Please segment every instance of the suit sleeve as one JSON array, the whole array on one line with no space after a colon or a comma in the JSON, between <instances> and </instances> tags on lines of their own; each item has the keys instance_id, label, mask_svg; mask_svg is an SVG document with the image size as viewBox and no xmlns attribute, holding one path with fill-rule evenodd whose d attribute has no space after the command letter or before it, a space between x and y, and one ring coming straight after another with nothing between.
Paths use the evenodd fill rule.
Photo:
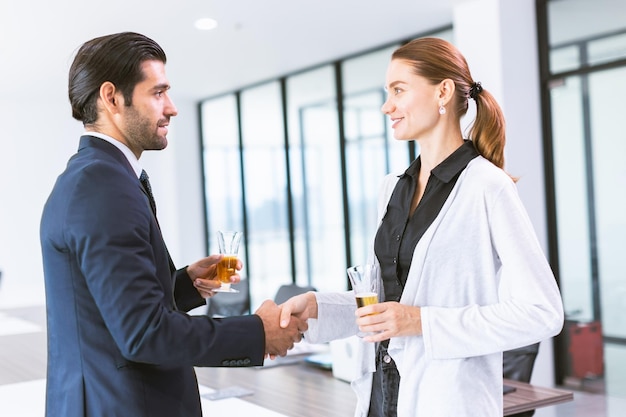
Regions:
<instances>
[{"instance_id":1,"label":"suit sleeve","mask_svg":"<svg viewBox=\"0 0 626 417\"><path fill-rule=\"evenodd\" d=\"M206 304L206 300L200 295L198 291L193 285L193 283L187 272L186 267L175 271L174 296L177 308L181 311L187 312L193 309Z\"/></svg>"}]
</instances>

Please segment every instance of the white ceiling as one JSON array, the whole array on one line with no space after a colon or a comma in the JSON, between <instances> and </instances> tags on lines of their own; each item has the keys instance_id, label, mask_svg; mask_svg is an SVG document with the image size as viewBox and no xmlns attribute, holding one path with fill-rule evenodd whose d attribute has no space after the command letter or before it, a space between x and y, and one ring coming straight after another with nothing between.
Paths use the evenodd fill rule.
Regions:
<instances>
[{"instance_id":1,"label":"white ceiling","mask_svg":"<svg viewBox=\"0 0 626 417\"><path fill-rule=\"evenodd\" d=\"M314 1L292 0L109 0L105 1L73 0L36 0L28 1L0 0L0 78L5 96L65 94L68 69L76 49L83 42L94 37L121 31L136 31L148 35L162 45L168 56L167 72L172 86L172 96L195 100L215 95L409 37L451 23L453 5L465 0L318 0ZM217 29L203 33L194 28L194 21L202 17L211 17L219 21Z\"/></svg>"}]
</instances>

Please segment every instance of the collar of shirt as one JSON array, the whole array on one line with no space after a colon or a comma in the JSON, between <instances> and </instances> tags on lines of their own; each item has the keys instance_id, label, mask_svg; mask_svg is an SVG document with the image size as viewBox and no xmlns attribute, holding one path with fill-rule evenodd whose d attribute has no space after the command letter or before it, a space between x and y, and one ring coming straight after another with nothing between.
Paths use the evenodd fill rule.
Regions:
<instances>
[{"instance_id":1,"label":"collar of shirt","mask_svg":"<svg viewBox=\"0 0 626 417\"><path fill-rule=\"evenodd\" d=\"M464 143L443 161L434 168L431 173L441 181L447 183L453 179L455 175L465 168L470 161L479 155L471 140L465 140ZM399 178L409 175L416 179L421 167L421 160L419 156L407 169Z\"/></svg>"},{"instance_id":2,"label":"collar of shirt","mask_svg":"<svg viewBox=\"0 0 626 417\"><path fill-rule=\"evenodd\" d=\"M117 147L126 157L137 176L139 178L143 169L140 164L138 160L132 151L125 145L119 141L107 135L98 132L88 131L83 134L96 137L106 141Z\"/></svg>"}]
</instances>

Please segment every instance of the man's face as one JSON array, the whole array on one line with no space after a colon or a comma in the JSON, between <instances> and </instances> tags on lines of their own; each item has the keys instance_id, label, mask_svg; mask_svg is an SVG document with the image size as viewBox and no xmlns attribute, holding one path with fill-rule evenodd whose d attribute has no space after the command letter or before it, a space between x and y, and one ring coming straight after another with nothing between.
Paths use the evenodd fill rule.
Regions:
<instances>
[{"instance_id":1,"label":"man's face","mask_svg":"<svg viewBox=\"0 0 626 417\"><path fill-rule=\"evenodd\" d=\"M132 99L132 106L123 106L123 116L120 128L130 149L138 156L145 150L161 150L167 146L167 136L170 117L177 115L177 110L167 92L170 86L165 74L165 66L160 60L149 60L141 64L145 79L137 84L134 89Z\"/></svg>"}]
</instances>

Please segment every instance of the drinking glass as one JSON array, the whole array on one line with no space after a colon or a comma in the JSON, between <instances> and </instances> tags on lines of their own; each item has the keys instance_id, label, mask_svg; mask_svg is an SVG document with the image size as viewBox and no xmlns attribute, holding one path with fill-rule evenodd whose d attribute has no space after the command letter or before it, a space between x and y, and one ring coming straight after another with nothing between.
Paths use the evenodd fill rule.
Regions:
<instances>
[{"instance_id":1,"label":"drinking glass","mask_svg":"<svg viewBox=\"0 0 626 417\"><path fill-rule=\"evenodd\" d=\"M347 272L355 295L357 306L362 307L368 305L379 303L378 297L380 281L379 267L378 264L364 264L362 265L353 266L347 269ZM356 336L363 337L371 334L359 331Z\"/></svg>"},{"instance_id":2,"label":"drinking glass","mask_svg":"<svg viewBox=\"0 0 626 417\"><path fill-rule=\"evenodd\" d=\"M239 291L231 287L230 277L236 274L237 272L236 268L238 260L238 252L241 239L242 233L238 231L218 231L218 241L219 253L224 255L222 259L217 266L217 275L219 280L222 283L220 288L212 291L219 292L238 293Z\"/></svg>"}]
</instances>

